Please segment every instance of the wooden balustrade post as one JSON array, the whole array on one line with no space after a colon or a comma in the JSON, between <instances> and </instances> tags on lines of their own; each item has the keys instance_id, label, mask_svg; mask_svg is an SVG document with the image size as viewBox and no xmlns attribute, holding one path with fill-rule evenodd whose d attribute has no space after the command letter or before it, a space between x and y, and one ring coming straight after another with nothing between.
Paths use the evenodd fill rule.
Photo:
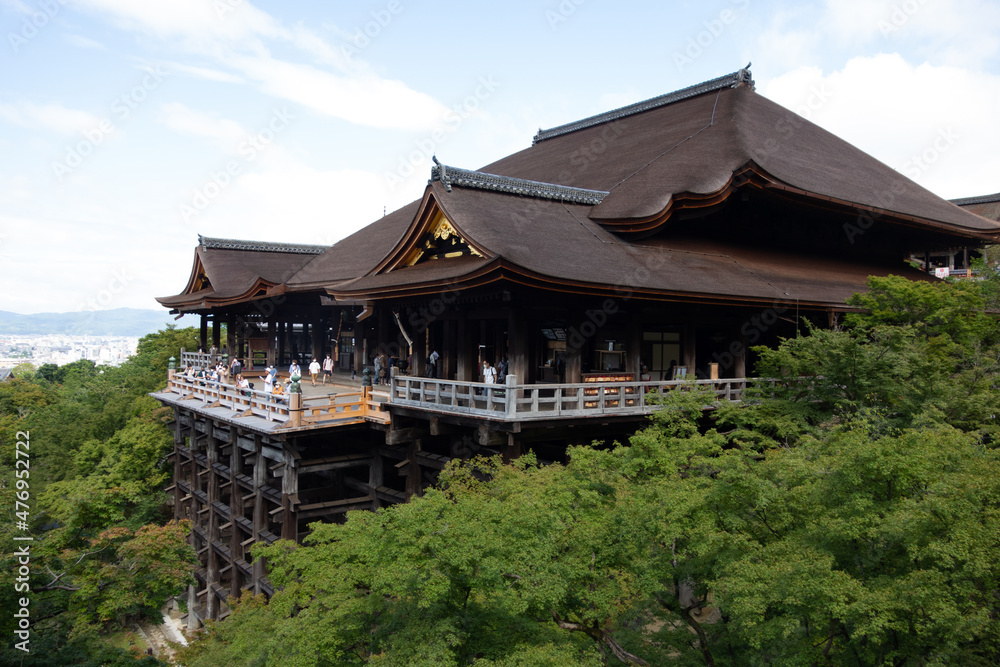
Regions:
<instances>
[{"instance_id":1,"label":"wooden balustrade post","mask_svg":"<svg viewBox=\"0 0 1000 667\"><path fill-rule=\"evenodd\" d=\"M513 419L516 417L517 399L517 375L506 375L506 385L505 396L506 398L505 415L507 419Z\"/></svg>"},{"instance_id":2,"label":"wooden balustrade post","mask_svg":"<svg viewBox=\"0 0 1000 667\"><path fill-rule=\"evenodd\" d=\"M291 393L289 396L289 425L294 428L302 425L302 393Z\"/></svg>"}]
</instances>

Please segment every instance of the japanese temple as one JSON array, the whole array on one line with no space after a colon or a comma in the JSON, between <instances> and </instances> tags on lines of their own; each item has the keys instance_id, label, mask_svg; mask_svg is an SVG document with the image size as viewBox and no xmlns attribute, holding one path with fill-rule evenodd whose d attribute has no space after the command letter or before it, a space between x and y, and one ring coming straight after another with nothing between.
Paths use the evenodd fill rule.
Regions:
<instances>
[{"instance_id":1,"label":"japanese temple","mask_svg":"<svg viewBox=\"0 0 1000 667\"><path fill-rule=\"evenodd\" d=\"M968 269L969 254L1000 237L1000 222L938 197L850 144L756 93L748 68L726 76L536 134L530 147L477 170L435 162L422 197L330 247L200 237L188 283L178 295L157 299L173 313L201 315L201 351L185 351L180 367L201 366L237 356L250 374L330 355L337 365L332 386L279 396L190 378L177 369L156 398L174 409L174 515L193 521L192 539L202 563L189 596L190 622L227 615L226 598L243 590L271 593L264 566L248 554L253 542L303 538L312 522L341 520L347 510L376 508L417 495L450 459L490 453L512 458L531 448L541 460L561 460L568 444L627 437L653 410L648 397L692 383L710 386L721 400L739 400L755 360L752 347L795 335L803 320L830 327L872 274L933 281L932 258L950 257L952 269ZM373 358L383 354L395 362L387 385L367 386ZM507 369L496 384L484 384L483 362Z\"/></svg>"}]
</instances>

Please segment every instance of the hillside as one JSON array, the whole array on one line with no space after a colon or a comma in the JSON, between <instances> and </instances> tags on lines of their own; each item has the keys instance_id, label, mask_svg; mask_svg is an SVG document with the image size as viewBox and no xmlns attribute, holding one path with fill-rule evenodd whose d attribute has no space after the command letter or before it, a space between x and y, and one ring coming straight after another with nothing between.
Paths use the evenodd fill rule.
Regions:
<instances>
[{"instance_id":1,"label":"hillside","mask_svg":"<svg viewBox=\"0 0 1000 667\"><path fill-rule=\"evenodd\" d=\"M120 308L111 310L62 313L41 313L25 315L6 311L0 311L0 335L33 335L60 334L100 336L104 335L125 336L141 336L163 329L168 323L180 327L197 325L197 319L191 315L176 321L166 310Z\"/></svg>"}]
</instances>

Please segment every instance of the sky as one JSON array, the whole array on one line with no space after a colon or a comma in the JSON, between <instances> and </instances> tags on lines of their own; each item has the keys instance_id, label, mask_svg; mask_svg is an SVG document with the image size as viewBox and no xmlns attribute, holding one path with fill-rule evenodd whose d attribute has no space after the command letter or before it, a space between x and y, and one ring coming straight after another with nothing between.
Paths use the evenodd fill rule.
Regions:
<instances>
[{"instance_id":1,"label":"sky","mask_svg":"<svg viewBox=\"0 0 1000 667\"><path fill-rule=\"evenodd\" d=\"M758 92L842 137L945 199L1000 192L1000 3L996 0L733 0L688 2L585 0L510 0L492 3L412 0L257 2L242 0L0 0L0 263L3 280L0 310L25 313L159 307L153 297L180 293L187 281L199 236L330 245L422 195L434 155L449 165L473 170L529 146L538 131L734 72L750 63Z\"/></svg>"}]
</instances>

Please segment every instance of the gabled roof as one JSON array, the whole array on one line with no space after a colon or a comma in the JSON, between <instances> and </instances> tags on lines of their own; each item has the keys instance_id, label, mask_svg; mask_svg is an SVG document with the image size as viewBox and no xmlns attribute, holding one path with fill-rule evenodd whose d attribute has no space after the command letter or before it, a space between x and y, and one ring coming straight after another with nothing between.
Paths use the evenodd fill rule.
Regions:
<instances>
[{"instance_id":1,"label":"gabled roof","mask_svg":"<svg viewBox=\"0 0 1000 667\"><path fill-rule=\"evenodd\" d=\"M1000 225L947 202L827 131L755 93L747 68L702 84L538 133L532 146L475 171L436 163L422 199L392 213L318 254L297 245L278 250L246 241L203 240L187 291L160 303L224 303L273 290L328 293L342 300L391 298L485 285L501 280L557 290L596 293L625 288L656 298L741 303L785 298L813 304L838 305L852 292L864 289L867 274L908 273L907 267L884 251L880 259L851 252L840 258L799 257L793 250L751 249L702 232L700 219L737 200L735 193L755 194L796 207L793 223L810 233L818 210L837 225L866 214L898 238L977 245L1000 237ZM459 235L464 252L454 253L432 241L440 230ZM242 273L236 263L247 264L248 253L285 258L272 264L256 257Z\"/></svg>"},{"instance_id":2,"label":"gabled roof","mask_svg":"<svg viewBox=\"0 0 1000 667\"><path fill-rule=\"evenodd\" d=\"M203 237L199 235L199 244L196 248L192 271L184 291L176 296L156 298L162 305L183 310L200 309L264 297L270 289L286 282L304 265L327 250L329 246L287 244Z\"/></svg>"}]
</instances>

